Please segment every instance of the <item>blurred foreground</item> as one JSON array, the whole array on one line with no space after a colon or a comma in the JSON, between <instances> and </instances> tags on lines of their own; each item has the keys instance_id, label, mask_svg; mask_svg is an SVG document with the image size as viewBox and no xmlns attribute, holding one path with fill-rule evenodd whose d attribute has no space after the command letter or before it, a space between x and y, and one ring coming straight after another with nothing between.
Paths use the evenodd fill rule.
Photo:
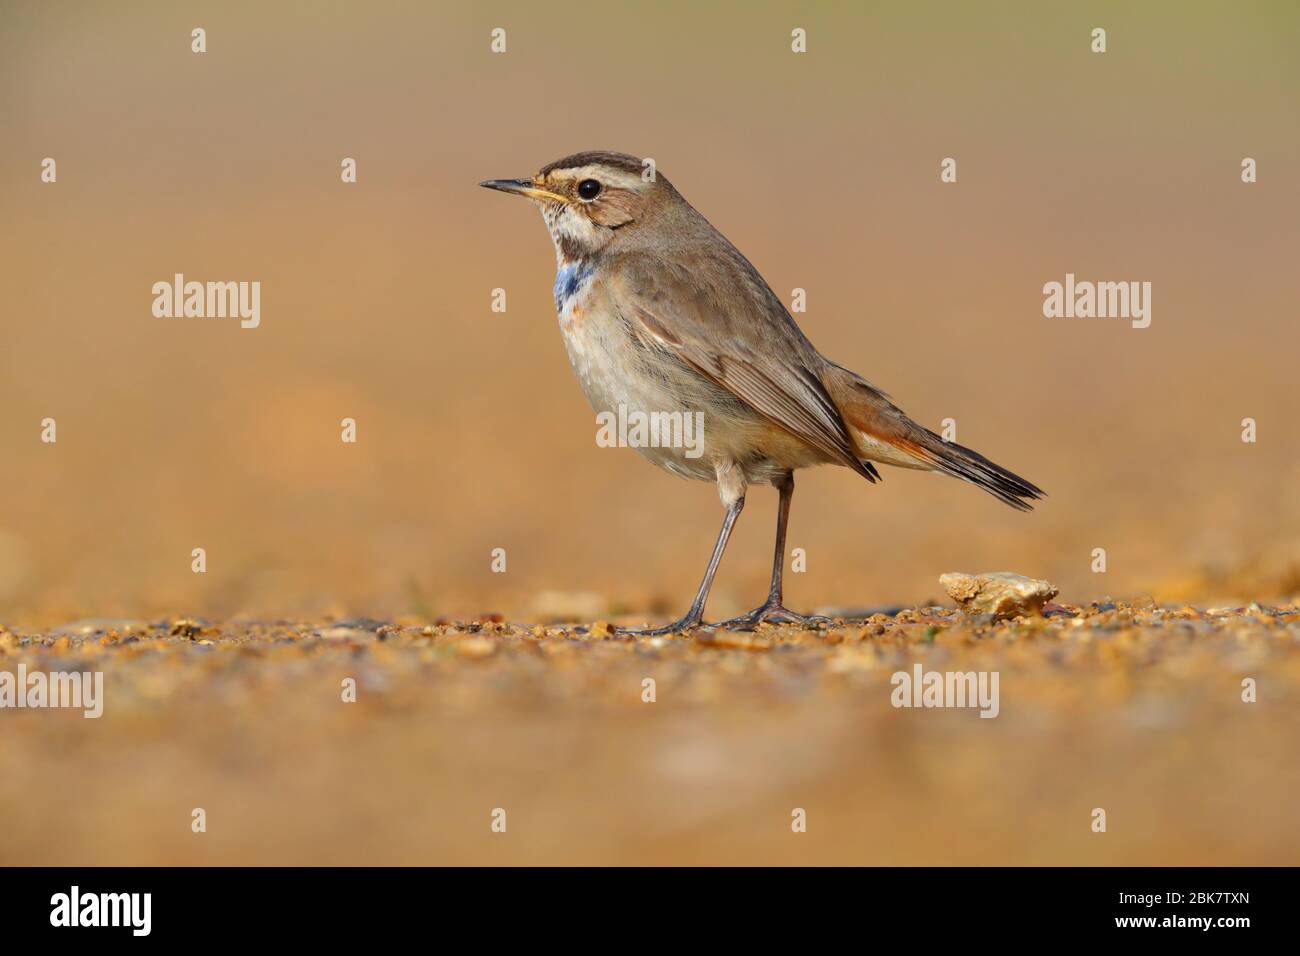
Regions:
<instances>
[{"instance_id":1,"label":"blurred foreground","mask_svg":"<svg viewBox=\"0 0 1300 956\"><path fill-rule=\"evenodd\" d=\"M0 670L103 669L106 709L98 721L70 711L0 711L1 864L723 864L1295 864L1300 861L1300 823L1293 801L1300 784L1300 605L1285 607L1203 611L1152 605L1048 606L1048 617L993 626L938 607L881 614L819 632L765 626L756 633L701 632L693 639L607 639L605 627L526 626L501 622L79 622L36 635L0 630ZM981 720L976 710L894 709L890 675L919 663L927 670L999 671L1000 714ZM1245 676L1258 682L1258 703L1241 701ZM207 832L191 833L191 811L206 810ZM1107 811L1107 833L1091 832L1092 810ZM791 832L793 809L807 811L807 833ZM495 808L507 810L507 832L489 828ZM356 679L357 702L343 703L341 687ZM645 678L654 678L655 702L643 702Z\"/></svg>"}]
</instances>

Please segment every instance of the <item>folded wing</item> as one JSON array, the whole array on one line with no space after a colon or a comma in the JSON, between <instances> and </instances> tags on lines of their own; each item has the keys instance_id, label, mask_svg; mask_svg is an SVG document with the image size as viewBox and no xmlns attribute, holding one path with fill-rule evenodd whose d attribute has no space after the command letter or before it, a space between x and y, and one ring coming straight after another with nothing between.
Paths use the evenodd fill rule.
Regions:
<instances>
[{"instance_id":1,"label":"folded wing","mask_svg":"<svg viewBox=\"0 0 1300 956\"><path fill-rule=\"evenodd\" d=\"M671 260L638 255L612 268L615 302L626 320L637 324L654 342L788 432L875 482L879 473L860 456L850 432L821 377L825 363L754 268L730 246L690 259L689 270L678 257Z\"/></svg>"}]
</instances>

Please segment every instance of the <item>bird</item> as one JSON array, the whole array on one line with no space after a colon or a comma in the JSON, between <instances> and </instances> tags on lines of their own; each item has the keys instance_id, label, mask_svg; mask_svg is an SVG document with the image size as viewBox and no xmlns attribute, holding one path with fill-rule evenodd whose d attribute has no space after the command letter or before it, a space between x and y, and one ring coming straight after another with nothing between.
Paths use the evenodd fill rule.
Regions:
<instances>
[{"instance_id":1,"label":"bird","mask_svg":"<svg viewBox=\"0 0 1300 956\"><path fill-rule=\"evenodd\" d=\"M656 465L678 476L715 482L725 513L706 570L688 611L679 619L663 626L619 629L624 634L661 635L689 632L703 626L752 631L762 622L821 626L827 619L791 611L783 603L784 554L796 470L826 464L847 467L872 484L882 479L877 464L942 473L976 485L1013 508L1027 512L1043 490L970 449L943 438L913 420L866 379L820 354L752 263L679 192L652 162L619 152L594 149L549 162L530 178L485 180L480 186L528 199L539 208L554 245L557 264L553 295L564 346L582 389L597 415L626 410L673 412L702 416L702 440L695 450L640 442L636 449ZM752 612L712 625L704 625L704 611L716 572L751 485L772 484L778 492L776 544L768 598Z\"/></svg>"}]
</instances>

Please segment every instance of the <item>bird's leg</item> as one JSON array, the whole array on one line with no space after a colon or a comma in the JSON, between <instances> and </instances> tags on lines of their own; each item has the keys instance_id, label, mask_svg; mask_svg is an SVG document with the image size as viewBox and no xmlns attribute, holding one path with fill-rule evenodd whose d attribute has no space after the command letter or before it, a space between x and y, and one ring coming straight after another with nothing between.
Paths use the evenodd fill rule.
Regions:
<instances>
[{"instance_id":1,"label":"bird's leg","mask_svg":"<svg viewBox=\"0 0 1300 956\"><path fill-rule=\"evenodd\" d=\"M765 606L780 607L782 602L784 557L790 508L794 486L793 473L786 475L776 483L779 497L776 539L771 584L767 601Z\"/></svg>"},{"instance_id":2,"label":"bird's leg","mask_svg":"<svg viewBox=\"0 0 1300 956\"><path fill-rule=\"evenodd\" d=\"M734 629L751 629L761 621L810 624L828 622L828 618L800 614L783 607L783 568L790 507L794 488L793 473L788 473L772 482L779 492L776 542L770 590L766 603L747 614L722 622L716 626Z\"/></svg>"},{"instance_id":3,"label":"bird's leg","mask_svg":"<svg viewBox=\"0 0 1300 956\"><path fill-rule=\"evenodd\" d=\"M687 613L680 619L670 624L654 628L618 628L616 632L623 635L642 636L659 636L693 629L701 624L705 605L718 567L734 525L744 505L744 491L727 503L725 515L711 557L696 595Z\"/></svg>"}]
</instances>

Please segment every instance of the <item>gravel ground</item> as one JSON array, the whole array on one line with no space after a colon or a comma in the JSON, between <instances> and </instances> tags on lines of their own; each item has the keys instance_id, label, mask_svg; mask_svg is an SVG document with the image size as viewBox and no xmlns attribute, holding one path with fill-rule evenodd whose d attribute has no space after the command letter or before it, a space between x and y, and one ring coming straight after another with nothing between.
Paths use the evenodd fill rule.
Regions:
<instances>
[{"instance_id":1,"label":"gravel ground","mask_svg":"<svg viewBox=\"0 0 1300 956\"><path fill-rule=\"evenodd\" d=\"M1109 602L1082 607L1049 604L1045 616L996 623L938 607L879 613L815 630L765 625L754 632L701 631L688 638L618 638L604 621L585 626L531 625L501 621L78 621L38 634L0 629L0 671L102 670L105 713L95 720L70 710L0 710L0 864L319 863L874 863L1299 864L1300 606L1203 609ZM977 708L895 708L893 674L926 671L998 673L998 716L982 720ZM205 810L206 832L192 832L193 809ZM804 810L806 833L791 830L796 809ZM1098 807L1106 812L1106 832L1092 830ZM1243 701L1245 679L1255 681L1256 701Z\"/></svg>"}]
</instances>

